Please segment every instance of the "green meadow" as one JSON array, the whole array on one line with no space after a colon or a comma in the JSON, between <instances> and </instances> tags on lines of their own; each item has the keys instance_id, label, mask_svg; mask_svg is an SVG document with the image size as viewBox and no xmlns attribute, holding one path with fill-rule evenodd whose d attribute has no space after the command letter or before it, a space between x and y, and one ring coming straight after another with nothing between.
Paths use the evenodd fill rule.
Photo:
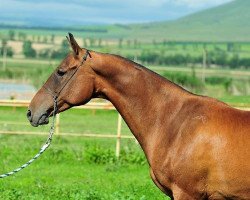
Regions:
<instances>
[{"instance_id":1,"label":"green meadow","mask_svg":"<svg viewBox=\"0 0 250 200\"><path fill-rule=\"evenodd\" d=\"M87 199L91 200L128 199L134 200L141 199L167 199L153 183L150 178L148 165L141 149L134 139L122 139L120 159L116 159L115 152L116 139L97 139L82 137L76 137L70 136L70 132L105 134L103 133L116 134L117 113L114 111L97 111L94 113L89 110L82 110L74 109L61 114L60 119L62 132L69 132L68 136L62 136L58 135L54 136L52 144L48 150L36 161L27 168L15 175L0 180L0 199L26 199ZM36 135L8 135L2 134L0 137L1 144L0 149L0 174L7 172L18 167L27 161L36 154L47 138L47 134L40 136ZM8 131L12 130L40 132L48 132L50 126L46 126L35 128L30 126L27 122L25 114L26 108L18 108L14 109L9 107L1 108L0 109L0 129ZM122 134L131 134L124 123L122 129ZM22 122L19 125L9 124L8 122Z\"/></svg>"},{"instance_id":2,"label":"green meadow","mask_svg":"<svg viewBox=\"0 0 250 200\"><path fill-rule=\"evenodd\" d=\"M70 136L64 137L55 136L50 148L36 161L27 168L15 175L1 180L0 189L0 199L87 199L95 200L108 199L167 199L154 185L150 179L148 166L140 149L133 141L123 141L122 151L120 159L118 161L114 155L115 140L76 138ZM0 170L2 174L19 166L35 155L47 136L19 136L1 135L1 146L0 150L1 164Z\"/></svg>"}]
</instances>

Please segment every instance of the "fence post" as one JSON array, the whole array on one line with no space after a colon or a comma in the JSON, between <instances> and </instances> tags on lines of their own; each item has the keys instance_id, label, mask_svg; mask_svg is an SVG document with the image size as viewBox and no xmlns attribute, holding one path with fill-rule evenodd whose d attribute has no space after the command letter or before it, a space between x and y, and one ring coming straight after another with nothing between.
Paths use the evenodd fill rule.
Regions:
<instances>
[{"instance_id":1,"label":"fence post","mask_svg":"<svg viewBox=\"0 0 250 200\"><path fill-rule=\"evenodd\" d=\"M59 112L56 116L56 120L55 124L56 122L55 127L55 134L58 135L60 134L60 129L59 131L60 126L59 128L60 124L60 114Z\"/></svg>"},{"instance_id":2,"label":"fence post","mask_svg":"<svg viewBox=\"0 0 250 200\"><path fill-rule=\"evenodd\" d=\"M3 48L3 61L2 65L3 67L3 71L7 70L6 69L7 55L7 47L5 46L1 47Z\"/></svg>"},{"instance_id":3,"label":"fence post","mask_svg":"<svg viewBox=\"0 0 250 200\"><path fill-rule=\"evenodd\" d=\"M202 82L205 83L205 72L207 65L207 51L205 47L203 49L203 59L202 74Z\"/></svg>"},{"instance_id":4,"label":"fence post","mask_svg":"<svg viewBox=\"0 0 250 200\"><path fill-rule=\"evenodd\" d=\"M121 139L121 132L122 118L120 114L118 113L117 129L117 134L116 149L116 157L119 158L120 154Z\"/></svg>"}]
</instances>

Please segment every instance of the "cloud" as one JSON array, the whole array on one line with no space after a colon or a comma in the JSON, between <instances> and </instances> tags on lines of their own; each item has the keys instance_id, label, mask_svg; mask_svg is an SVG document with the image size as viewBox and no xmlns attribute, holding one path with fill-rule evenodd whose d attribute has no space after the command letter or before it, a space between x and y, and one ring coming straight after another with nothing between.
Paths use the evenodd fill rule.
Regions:
<instances>
[{"instance_id":1,"label":"cloud","mask_svg":"<svg viewBox=\"0 0 250 200\"><path fill-rule=\"evenodd\" d=\"M18 21L22 24L28 23L33 25L37 23L41 23L51 25L74 25L94 23L100 24L103 23L132 23L156 21L170 20L178 18L197 11L203 9L230 1L231 0L146 0L99 0L24 0L0 0L0 5L4 8L0 13L0 24L8 19L10 21Z\"/></svg>"},{"instance_id":2,"label":"cloud","mask_svg":"<svg viewBox=\"0 0 250 200\"><path fill-rule=\"evenodd\" d=\"M231 1L233 0L170 0L171 2L176 4L177 5L183 5L193 8L201 7L214 6L226 3Z\"/></svg>"}]
</instances>

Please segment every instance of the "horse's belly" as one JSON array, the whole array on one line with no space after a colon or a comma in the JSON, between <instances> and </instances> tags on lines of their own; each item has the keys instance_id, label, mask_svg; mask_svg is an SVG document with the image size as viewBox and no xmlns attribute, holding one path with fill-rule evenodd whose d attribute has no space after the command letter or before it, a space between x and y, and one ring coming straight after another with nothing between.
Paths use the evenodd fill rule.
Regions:
<instances>
[{"instance_id":1,"label":"horse's belly","mask_svg":"<svg viewBox=\"0 0 250 200\"><path fill-rule=\"evenodd\" d=\"M246 189L239 191L233 191L235 190L227 191L220 191L218 188L217 190L210 192L207 193L207 199L212 200L230 200L250 200L250 189Z\"/></svg>"},{"instance_id":2,"label":"horse's belly","mask_svg":"<svg viewBox=\"0 0 250 200\"><path fill-rule=\"evenodd\" d=\"M249 163L250 156L249 152L243 153L239 150L237 152L237 148L234 148L234 151L228 152L224 150L224 156L218 157L215 161L211 166L207 181L207 186L208 191L213 191L224 195L225 197L235 199L250 199L250 161Z\"/></svg>"},{"instance_id":3,"label":"horse's belly","mask_svg":"<svg viewBox=\"0 0 250 200\"><path fill-rule=\"evenodd\" d=\"M157 180L164 186L172 189L172 185L176 185L195 199L205 199L211 197L210 199L250 199L250 165L248 165L248 160L240 159L241 155L236 156L232 155L227 157L224 152L224 156L223 160L222 157L212 158L204 153L202 157L197 158L197 156L188 156L184 159L179 160L180 156L174 159L174 163L165 161L163 165L156 168L155 172Z\"/></svg>"},{"instance_id":4,"label":"horse's belly","mask_svg":"<svg viewBox=\"0 0 250 200\"><path fill-rule=\"evenodd\" d=\"M242 199L246 199L250 200L250 177L249 173L238 173L234 172L234 174L226 174L225 173L224 178L212 177L208 181L207 189L207 193L212 197L211 199L218 199L214 197L220 196L226 199L237 199L241 200Z\"/></svg>"}]
</instances>

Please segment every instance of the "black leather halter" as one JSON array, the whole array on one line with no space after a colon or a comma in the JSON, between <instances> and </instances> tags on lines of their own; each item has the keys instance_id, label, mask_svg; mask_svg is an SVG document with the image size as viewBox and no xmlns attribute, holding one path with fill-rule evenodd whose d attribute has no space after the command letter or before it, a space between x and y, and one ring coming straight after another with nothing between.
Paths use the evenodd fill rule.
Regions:
<instances>
[{"instance_id":1,"label":"black leather halter","mask_svg":"<svg viewBox=\"0 0 250 200\"><path fill-rule=\"evenodd\" d=\"M83 64L87 59L88 57L89 54L90 56L89 50L86 50L86 52L82 58L82 60L80 64L81 65L78 65L74 72L71 75L67 81L66 81L58 92L54 92L49 88L48 88L43 85L43 88L52 96L54 100L58 99L59 96L62 91L69 82L71 80L78 70Z\"/></svg>"},{"instance_id":2,"label":"black leather halter","mask_svg":"<svg viewBox=\"0 0 250 200\"><path fill-rule=\"evenodd\" d=\"M67 81L66 81L58 92L53 92L50 88L46 87L43 84L43 88L53 97L54 103L55 105L57 105L57 100L60 94L65 87L73 77L81 66L82 66L87 59L88 55L90 56L89 50L86 50L86 53L84 55L80 64L71 75ZM56 106L56 110L57 110L57 106Z\"/></svg>"}]
</instances>

